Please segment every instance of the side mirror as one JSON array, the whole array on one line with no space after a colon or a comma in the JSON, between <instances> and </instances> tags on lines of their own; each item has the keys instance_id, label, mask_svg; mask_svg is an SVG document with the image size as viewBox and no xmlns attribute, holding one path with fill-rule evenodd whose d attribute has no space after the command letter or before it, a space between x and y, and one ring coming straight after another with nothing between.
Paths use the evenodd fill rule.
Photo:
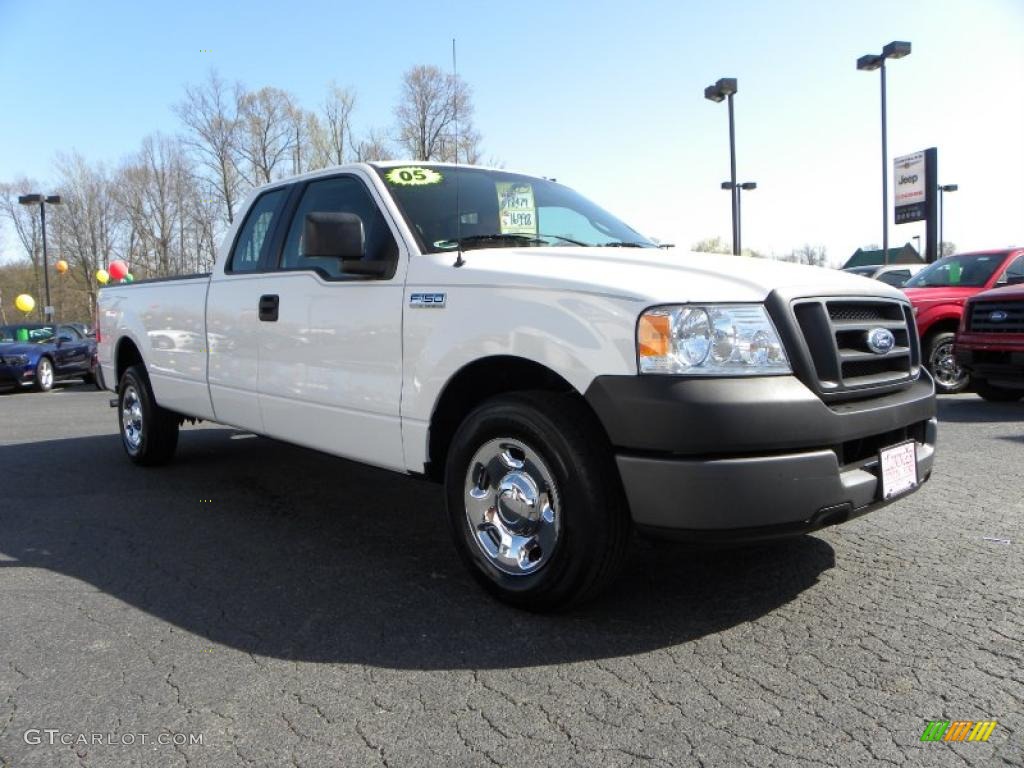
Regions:
<instances>
[{"instance_id":1,"label":"side mirror","mask_svg":"<svg viewBox=\"0 0 1024 768\"><path fill-rule=\"evenodd\" d=\"M386 277L392 274L394 266L391 262L379 260L365 260L365 237L363 223L359 216L350 213L330 212L310 212L305 216L302 243L303 256L307 258L330 258L340 260L342 273L375 277Z\"/></svg>"}]
</instances>

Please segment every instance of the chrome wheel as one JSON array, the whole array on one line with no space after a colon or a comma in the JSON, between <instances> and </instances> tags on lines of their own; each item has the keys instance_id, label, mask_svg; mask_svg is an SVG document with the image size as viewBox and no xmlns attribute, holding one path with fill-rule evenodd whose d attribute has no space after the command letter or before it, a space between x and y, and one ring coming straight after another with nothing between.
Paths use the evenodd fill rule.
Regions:
<instances>
[{"instance_id":1,"label":"chrome wheel","mask_svg":"<svg viewBox=\"0 0 1024 768\"><path fill-rule=\"evenodd\" d=\"M536 452L519 440L507 438L489 440L475 453L469 464L465 482L464 501L467 521L472 537L483 554L493 566L504 573L515 576L533 574L549 561L556 548L561 530L560 507L558 492L549 468Z\"/></svg>"},{"instance_id":2,"label":"chrome wheel","mask_svg":"<svg viewBox=\"0 0 1024 768\"><path fill-rule=\"evenodd\" d=\"M941 342L934 347L929 361L929 367L936 381L943 387L947 389L955 389L963 383L967 375L966 371L957 363L953 351L954 342L951 340Z\"/></svg>"},{"instance_id":3,"label":"chrome wheel","mask_svg":"<svg viewBox=\"0 0 1024 768\"><path fill-rule=\"evenodd\" d=\"M37 379L40 390L48 390L52 387L54 380L54 373L52 365L48 358L41 358L37 367Z\"/></svg>"},{"instance_id":4,"label":"chrome wheel","mask_svg":"<svg viewBox=\"0 0 1024 768\"><path fill-rule=\"evenodd\" d=\"M143 418L141 401L134 386L129 386L125 389L121 404L121 416L123 437L129 448L134 451L140 447L142 440Z\"/></svg>"}]
</instances>

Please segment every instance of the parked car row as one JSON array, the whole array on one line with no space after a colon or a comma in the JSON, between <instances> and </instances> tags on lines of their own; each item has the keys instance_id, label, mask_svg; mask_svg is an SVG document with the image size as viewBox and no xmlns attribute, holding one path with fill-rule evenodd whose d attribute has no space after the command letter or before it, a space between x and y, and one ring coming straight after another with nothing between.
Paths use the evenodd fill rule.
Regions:
<instances>
[{"instance_id":1,"label":"parked car row","mask_svg":"<svg viewBox=\"0 0 1024 768\"><path fill-rule=\"evenodd\" d=\"M904 286L908 280L929 265L923 264L890 264L885 266L874 265L865 265L845 268L843 271L879 280L895 287L900 288Z\"/></svg>"},{"instance_id":2,"label":"parked car row","mask_svg":"<svg viewBox=\"0 0 1024 768\"><path fill-rule=\"evenodd\" d=\"M88 329L78 324L60 324L56 335L54 325L32 324L0 325L0 387L33 388L37 391L44 392L50 390L57 381L72 378L83 378L88 382L96 382L97 360L95 340L87 335Z\"/></svg>"},{"instance_id":3,"label":"parked car row","mask_svg":"<svg viewBox=\"0 0 1024 768\"><path fill-rule=\"evenodd\" d=\"M944 394L963 392L973 383L979 394L990 399L1014 399L1012 382L1024 388L1024 289L1014 287L1024 283L1024 248L949 255L923 268L905 284L904 291L911 301L921 341L924 361L934 378L937 392Z\"/></svg>"}]
</instances>

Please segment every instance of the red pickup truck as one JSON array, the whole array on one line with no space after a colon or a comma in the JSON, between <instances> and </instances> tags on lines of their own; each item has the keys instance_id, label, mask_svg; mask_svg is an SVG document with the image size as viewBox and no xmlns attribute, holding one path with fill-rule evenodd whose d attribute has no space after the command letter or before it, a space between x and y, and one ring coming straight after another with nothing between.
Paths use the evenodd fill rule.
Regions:
<instances>
[{"instance_id":1,"label":"red pickup truck","mask_svg":"<svg viewBox=\"0 0 1024 768\"><path fill-rule=\"evenodd\" d=\"M985 399L995 401L1015 401L1024 398L1024 286L1017 285L1000 288L978 294L967 301L954 347L954 354L959 365L969 373L976 392Z\"/></svg>"},{"instance_id":2,"label":"red pickup truck","mask_svg":"<svg viewBox=\"0 0 1024 768\"><path fill-rule=\"evenodd\" d=\"M970 383L970 375L958 363L953 351L955 337L968 299L990 288L1024 282L1024 248L1017 248L952 255L936 261L910 279L902 288L912 304L922 345L923 361L935 379L936 391L942 395L964 391Z\"/></svg>"}]
</instances>

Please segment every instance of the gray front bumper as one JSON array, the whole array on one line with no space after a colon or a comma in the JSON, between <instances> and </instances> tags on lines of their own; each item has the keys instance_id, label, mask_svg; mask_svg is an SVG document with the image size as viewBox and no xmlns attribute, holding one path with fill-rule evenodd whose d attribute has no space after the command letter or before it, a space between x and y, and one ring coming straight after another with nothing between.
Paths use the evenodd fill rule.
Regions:
<instances>
[{"instance_id":1,"label":"gray front bumper","mask_svg":"<svg viewBox=\"0 0 1024 768\"><path fill-rule=\"evenodd\" d=\"M881 500L876 461L866 461L857 466L841 468L835 451L827 449L762 456L702 460L624 455L616 457L635 524L647 533L678 538L740 540L767 538L802 533L846 520L892 502ZM925 425L923 442L916 442L919 487L931 474L936 438L936 419L930 418Z\"/></svg>"}]
</instances>

